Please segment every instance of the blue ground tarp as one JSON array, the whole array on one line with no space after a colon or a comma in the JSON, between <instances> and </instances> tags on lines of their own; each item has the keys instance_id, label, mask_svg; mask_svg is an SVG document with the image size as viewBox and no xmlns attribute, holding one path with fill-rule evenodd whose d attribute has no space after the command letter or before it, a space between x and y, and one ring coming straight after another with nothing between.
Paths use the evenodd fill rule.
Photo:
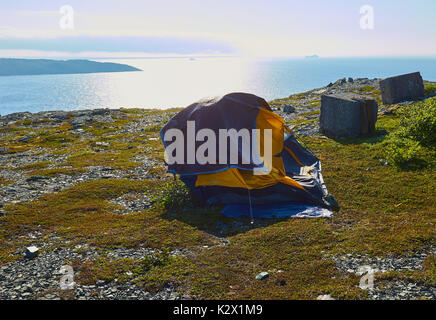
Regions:
<instances>
[{"instance_id":1,"label":"blue ground tarp","mask_svg":"<svg viewBox=\"0 0 436 320\"><path fill-rule=\"evenodd\" d=\"M257 205L252 207L253 218L287 218L291 217L296 218L309 218L332 217L333 213L331 210L322 207L304 204L294 203L280 203L278 204L271 204ZM230 218L251 218L250 207L248 204L233 204L229 205L226 205L222 211L222 214Z\"/></svg>"}]
</instances>

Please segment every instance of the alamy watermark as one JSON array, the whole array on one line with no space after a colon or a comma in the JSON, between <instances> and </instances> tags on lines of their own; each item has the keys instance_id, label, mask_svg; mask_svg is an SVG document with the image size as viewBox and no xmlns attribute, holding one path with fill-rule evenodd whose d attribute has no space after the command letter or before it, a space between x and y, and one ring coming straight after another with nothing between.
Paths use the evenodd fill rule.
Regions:
<instances>
[{"instance_id":1,"label":"alamy watermark","mask_svg":"<svg viewBox=\"0 0 436 320\"><path fill-rule=\"evenodd\" d=\"M360 28L363 30L373 30L374 28L374 8L370 5L364 5L360 7L360 14L362 15L360 19Z\"/></svg>"},{"instance_id":2,"label":"alamy watermark","mask_svg":"<svg viewBox=\"0 0 436 320\"><path fill-rule=\"evenodd\" d=\"M373 269L371 266L365 265L358 268L358 274L362 275L360 280L359 287L364 290L373 290L374 286L374 275L376 271L377 273L377 269Z\"/></svg>"},{"instance_id":3,"label":"alamy watermark","mask_svg":"<svg viewBox=\"0 0 436 320\"><path fill-rule=\"evenodd\" d=\"M196 132L195 127L195 121L187 121L186 136L182 130L176 128L172 128L166 131L164 136L164 140L167 144L165 150L165 160L169 165L176 164L224 164L235 165L254 164L260 166L254 170L254 175L262 175L267 174L271 171L272 155L272 129L254 129L250 130L243 128L239 130L233 129L218 129L218 138L215 130L203 128ZM261 158L258 152L261 148L261 136L263 136L263 157ZM203 142L197 148L197 142Z\"/></svg>"},{"instance_id":4,"label":"alamy watermark","mask_svg":"<svg viewBox=\"0 0 436 320\"><path fill-rule=\"evenodd\" d=\"M74 271L72 267L68 265L65 265L60 268L59 273L63 274L59 282L60 288L60 289L65 290L69 290L73 289L75 285L74 278Z\"/></svg>"},{"instance_id":5,"label":"alamy watermark","mask_svg":"<svg viewBox=\"0 0 436 320\"><path fill-rule=\"evenodd\" d=\"M59 9L59 13L62 15L59 21L59 27L63 30L73 30L74 28L74 9L69 5L64 5Z\"/></svg>"}]
</instances>

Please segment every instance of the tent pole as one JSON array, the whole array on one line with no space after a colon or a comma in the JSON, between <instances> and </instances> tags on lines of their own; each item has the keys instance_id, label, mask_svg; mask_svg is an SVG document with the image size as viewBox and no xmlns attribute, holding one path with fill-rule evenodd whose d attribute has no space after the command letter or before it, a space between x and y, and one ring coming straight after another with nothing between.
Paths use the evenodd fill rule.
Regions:
<instances>
[{"instance_id":1,"label":"tent pole","mask_svg":"<svg viewBox=\"0 0 436 320\"><path fill-rule=\"evenodd\" d=\"M248 191L249 206L250 214L251 222L249 223L253 224L254 223L254 219L252 205L250 190L251 189L247 189Z\"/></svg>"}]
</instances>

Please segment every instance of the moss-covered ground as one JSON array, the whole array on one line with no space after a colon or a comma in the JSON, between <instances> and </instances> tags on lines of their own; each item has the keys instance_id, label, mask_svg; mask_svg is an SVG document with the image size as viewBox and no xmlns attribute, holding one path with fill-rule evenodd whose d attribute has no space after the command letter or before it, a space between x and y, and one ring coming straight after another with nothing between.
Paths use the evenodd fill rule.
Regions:
<instances>
[{"instance_id":1,"label":"moss-covered ground","mask_svg":"<svg viewBox=\"0 0 436 320\"><path fill-rule=\"evenodd\" d=\"M104 166L119 170L129 170L139 166L138 156L147 156L157 161L148 179L99 179L80 183L56 193L45 195L31 202L5 203L0 221L0 264L10 263L17 257L9 254L33 242L26 235L33 231L42 232L41 236L55 247L85 244L102 252L102 258L94 261L72 261L80 283L94 283L99 280L111 281L116 278L122 281L127 272L132 272L144 290L157 290L169 283L177 286L179 291L201 299L314 299L322 293L345 299L365 299L366 292L358 288L359 277L339 270L329 256L353 253L363 253L375 256L403 255L422 250L435 244L436 204L436 177L432 168L415 171L401 171L389 165L383 165L385 154L381 145L387 133L393 131L399 121L395 115L384 115L379 117L376 136L367 139L335 141L330 139L306 138L301 139L322 160L324 178L329 191L339 202L341 209L330 219L310 219L258 220L252 227L248 221L223 218L218 209L206 209L190 206L168 209L156 203L148 210L122 215L117 214L118 205L109 200L134 192L159 199L159 193L168 181L164 179L165 169L162 157L163 149L160 140L153 140L163 123L158 123L148 126L141 136L122 131L129 123L162 111L125 110L126 117L115 122L87 125L82 135L75 134L68 122L36 130L31 123L17 123L0 129L1 134L0 147L6 147L9 154L32 150L64 156L66 160L60 163L40 162L17 168L27 175L51 177L62 174L76 175L87 171L89 166ZM428 257L422 271L385 273L380 280L407 278L419 282L436 285L434 257ZM103 254L117 247L131 248L146 247L158 249L156 257L140 259L111 259ZM270 271L270 276L263 281L255 280L255 276L261 271ZM109 146L103 146L96 152L96 142L108 142ZM0 177L0 186L12 183ZM364 92L375 91L368 87ZM179 254L171 254L176 248Z\"/></svg>"}]
</instances>

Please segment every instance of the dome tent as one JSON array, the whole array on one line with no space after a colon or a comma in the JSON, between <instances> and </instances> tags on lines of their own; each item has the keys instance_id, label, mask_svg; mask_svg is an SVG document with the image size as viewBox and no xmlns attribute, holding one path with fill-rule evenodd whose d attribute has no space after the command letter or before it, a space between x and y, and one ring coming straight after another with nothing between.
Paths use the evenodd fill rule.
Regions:
<instances>
[{"instance_id":1,"label":"dome tent","mask_svg":"<svg viewBox=\"0 0 436 320\"><path fill-rule=\"evenodd\" d=\"M321 164L318 158L301 145L279 115L275 114L264 99L248 93L231 93L221 97L201 100L187 107L174 116L161 131L161 137L166 150L166 161L169 173L180 175L180 179L190 188L194 196L208 205L221 205L225 206L222 212L231 217L247 216L256 217L283 217L299 215L304 212L303 216L329 216L337 204L328 193L322 177ZM180 133L175 135L174 128ZM178 138L178 147L174 147ZM244 142L244 137L250 140Z\"/></svg>"}]
</instances>

